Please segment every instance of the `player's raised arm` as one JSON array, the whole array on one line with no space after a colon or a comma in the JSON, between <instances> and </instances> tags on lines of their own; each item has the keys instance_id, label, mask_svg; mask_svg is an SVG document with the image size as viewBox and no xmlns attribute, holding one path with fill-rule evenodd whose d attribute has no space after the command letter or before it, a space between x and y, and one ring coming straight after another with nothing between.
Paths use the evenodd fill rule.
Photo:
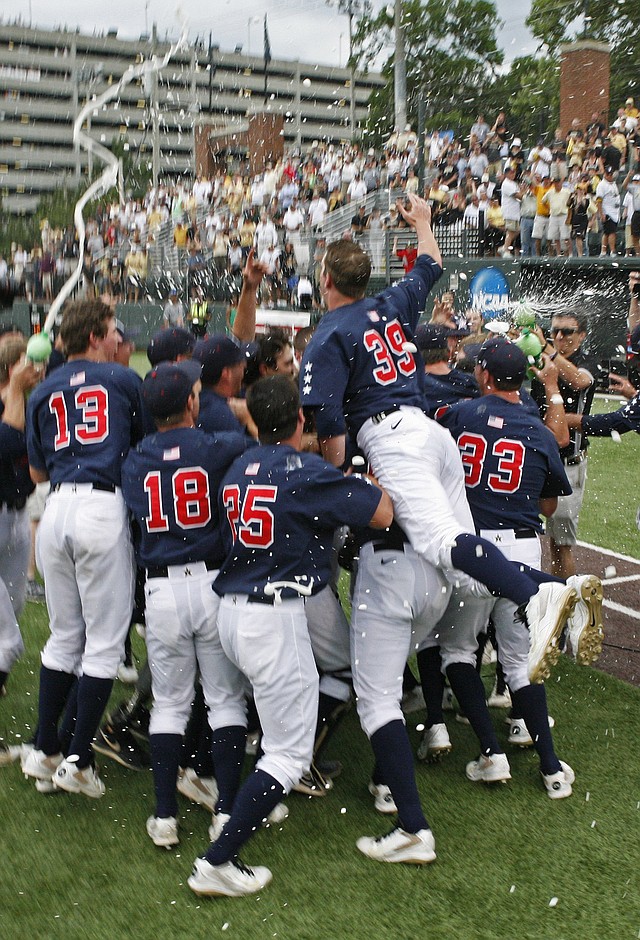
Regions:
<instances>
[{"instance_id":1,"label":"player's raised arm","mask_svg":"<svg viewBox=\"0 0 640 940\"><path fill-rule=\"evenodd\" d=\"M418 237L418 255L427 254L438 264L442 264L441 254L431 226L431 209L428 202L412 193L406 195L409 204L398 199L397 206L399 211L403 217L414 229Z\"/></svg>"},{"instance_id":2,"label":"player's raised arm","mask_svg":"<svg viewBox=\"0 0 640 940\"><path fill-rule=\"evenodd\" d=\"M252 342L255 336L256 310L256 295L266 271L266 266L255 259L255 253L253 247L248 254L245 268L243 272L243 280L242 287L232 331L234 336L241 342Z\"/></svg>"}]
</instances>

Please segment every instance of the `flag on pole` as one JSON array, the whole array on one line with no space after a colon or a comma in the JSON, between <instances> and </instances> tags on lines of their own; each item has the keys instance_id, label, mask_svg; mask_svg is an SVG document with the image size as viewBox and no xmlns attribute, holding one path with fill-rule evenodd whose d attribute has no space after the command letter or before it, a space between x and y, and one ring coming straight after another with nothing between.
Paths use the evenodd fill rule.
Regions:
<instances>
[{"instance_id":1,"label":"flag on pole","mask_svg":"<svg viewBox=\"0 0 640 940\"><path fill-rule=\"evenodd\" d=\"M267 16L265 13L264 20L264 58L265 68L270 63L271 59L271 50L267 22Z\"/></svg>"}]
</instances>

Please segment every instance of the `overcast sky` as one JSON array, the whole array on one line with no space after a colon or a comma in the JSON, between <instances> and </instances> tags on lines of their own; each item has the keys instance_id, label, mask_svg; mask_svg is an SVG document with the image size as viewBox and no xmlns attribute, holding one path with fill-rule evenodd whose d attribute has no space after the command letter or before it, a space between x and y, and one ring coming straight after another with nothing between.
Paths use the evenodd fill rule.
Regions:
<instances>
[{"instance_id":1,"label":"overcast sky","mask_svg":"<svg viewBox=\"0 0 640 940\"><path fill-rule=\"evenodd\" d=\"M261 54L263 47L263 16L267 14L272 57L344 65L348 54L348 17L340 14L324 0L173 0L63 0L62 4L47 0L13 0L9 17L6 5L1 18L5 21L20 17L22 22L36 26L80 28L82 32L104 31L117 26L120 38L134 38L147 31L156 23L161 37L176 38L181 32L179 10L186 20L190 36L212 34L212 39L224 51L233 51L236 45L242 45L244 53ZM504 25L499 35L507 63L517 56L535 51L536 43L524 25L531 0L496 0L498 14ZM382 0L373 0L376 7L382 6Z\"/></svg>"}]
</instances>

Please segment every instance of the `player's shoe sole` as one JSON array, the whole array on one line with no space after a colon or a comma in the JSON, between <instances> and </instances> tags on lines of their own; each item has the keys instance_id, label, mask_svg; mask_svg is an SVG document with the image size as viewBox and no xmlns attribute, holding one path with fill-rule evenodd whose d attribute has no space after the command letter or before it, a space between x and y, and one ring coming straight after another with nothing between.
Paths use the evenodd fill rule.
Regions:
<instances>
[{"instance_id":1,"label":"player's shoe sole","mask_svg":"<svg viewBox=\"0 0 640 940\"><path fill-rule=\"evenodd\" d=\"M569 638L574 656L578 665L589 665L596 661L601 654L604 634L602 616L603 589L601 580L592 575L570 577L567 583L577 591L578 599L569 621Z\"/></svg>"},{"instance_id":2,"label":"player's shoe sole","mask_svg":"<svg viewBox=\"0 0 640 940\"><path fill-rule=\"evenodd\" d=\"M529 601L524 609L519 608L517 616L522 616L529 630L530 636L530 644L528 662L529 681L534 684L539 684L549 677L551 668L558 661L560 654L559 640L565 624L572 613L578 598L576 590L559 582L544 582L539 586L539 590Z\"/></svg>"},{"instance_id":3,"label":"player's shoe sole","mask_svg":"<svg viewBox=\"0 0 640 940\"><path fill-rule=\"evenodd\" d=\"M238 858L218 866L213 866L203 858L196 858L193 871L187 882L192 891L199 896L216 896L239 897L255 893L263 889L272 879L272 872L264 866L246 867Z\"/></svg>"},{"instance_id":4,"label":"player's shoe sole","mask_svg":"<svg viewBox=\"0 0 640 940\"><path fill-rule=\"evenodd\" d=\"M434 837L430 829L424 829L416 833L410 833L398 827L385 836L377 838L371 837L362 837L357 840L356 846L363 854L372 859L383 862L423 865L433 862L436 858Z\"/></svg>"}]
</instances>

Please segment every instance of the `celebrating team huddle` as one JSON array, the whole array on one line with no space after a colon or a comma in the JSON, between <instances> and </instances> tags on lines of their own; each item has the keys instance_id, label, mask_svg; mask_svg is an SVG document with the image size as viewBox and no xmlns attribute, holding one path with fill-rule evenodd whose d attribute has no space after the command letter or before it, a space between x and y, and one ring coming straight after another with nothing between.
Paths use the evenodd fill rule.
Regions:
<instances>
[{"instance_id":1,"label":"celebrating team huddle","mask_svg":"<svg viewBox=\"0 0 640 940\"><path fill-rule=\"evenodd\" d=\"M602 646L601 583L589 574L563 580L540 571L540 514L551 516L559 498L572 492L553 433L545 427L533 402L519 393L530 363L508 338L489 339L479 351L475 374L480 397L444 409L441 425L427 417L417 326L429 292L443 271L427 203L413 195L400 210L418 236L418 259L410 274L375 298L365 298L371 267L367 255L350 240L332 243L324 256L319 284L327 309L303 354L298 388L278 350L241 399L245 335L181 344L180 330L168 330L155 339L153 367L144 380L114 361L119 340L112 310L99 301L77 302L67 307L59 330L67 360L33 389L19 427L26 379L5 403L14 448L2 461L28 458L31 480L51 484L38 535L38 566L44 578L51 633L42 653L37 734L21 755L23 773L38 786L98 798L105 793L92 746L111 693L132 619L136 563L144 576L146 643L154 698L148 734L156 800L146 831L156 846L171 848L179 843L178 791L183 741L197 685L202 687L215 781L208 784L211 844L195 862L188 884L196 894L238 896L260 891L273 877L268 867L243 865L238 855L260 824L286 818L285 796L295 789L322 797L339 770L320 753L354 689L359 717L375 759L369 787L377 811L398 816L390 834L359 838L357 848L372 860L423 865L436 859L435 840L418 795L413 754L401 706L406 661L416 652L428 717L418 758L435 758L451 748L441 711L446 679L479 741L481 755L465 769L469 780L490 783L510 779L510 764L494 733L475 659L490 618L513 706L510 728L540 756L541 790L554 800L570 796L575 771L555 754L543 683L566 641L578 663L593 663ZM347 526L357 547L351 568L352 610L350 626L336 601L337 533ZM0 677L5 677L20 651L15 632L19 602L2 614ZM244 329L255 315L255 293L264 271L249 255L239 319ZM254 704L261 737L253 771L242 779L247 732L252 729L250 704ZM538 375L550 402L557 397L557 372L546 359ZM350 472L354 453L370 466L368 475Z\"/></svg>"}]
</instances>

